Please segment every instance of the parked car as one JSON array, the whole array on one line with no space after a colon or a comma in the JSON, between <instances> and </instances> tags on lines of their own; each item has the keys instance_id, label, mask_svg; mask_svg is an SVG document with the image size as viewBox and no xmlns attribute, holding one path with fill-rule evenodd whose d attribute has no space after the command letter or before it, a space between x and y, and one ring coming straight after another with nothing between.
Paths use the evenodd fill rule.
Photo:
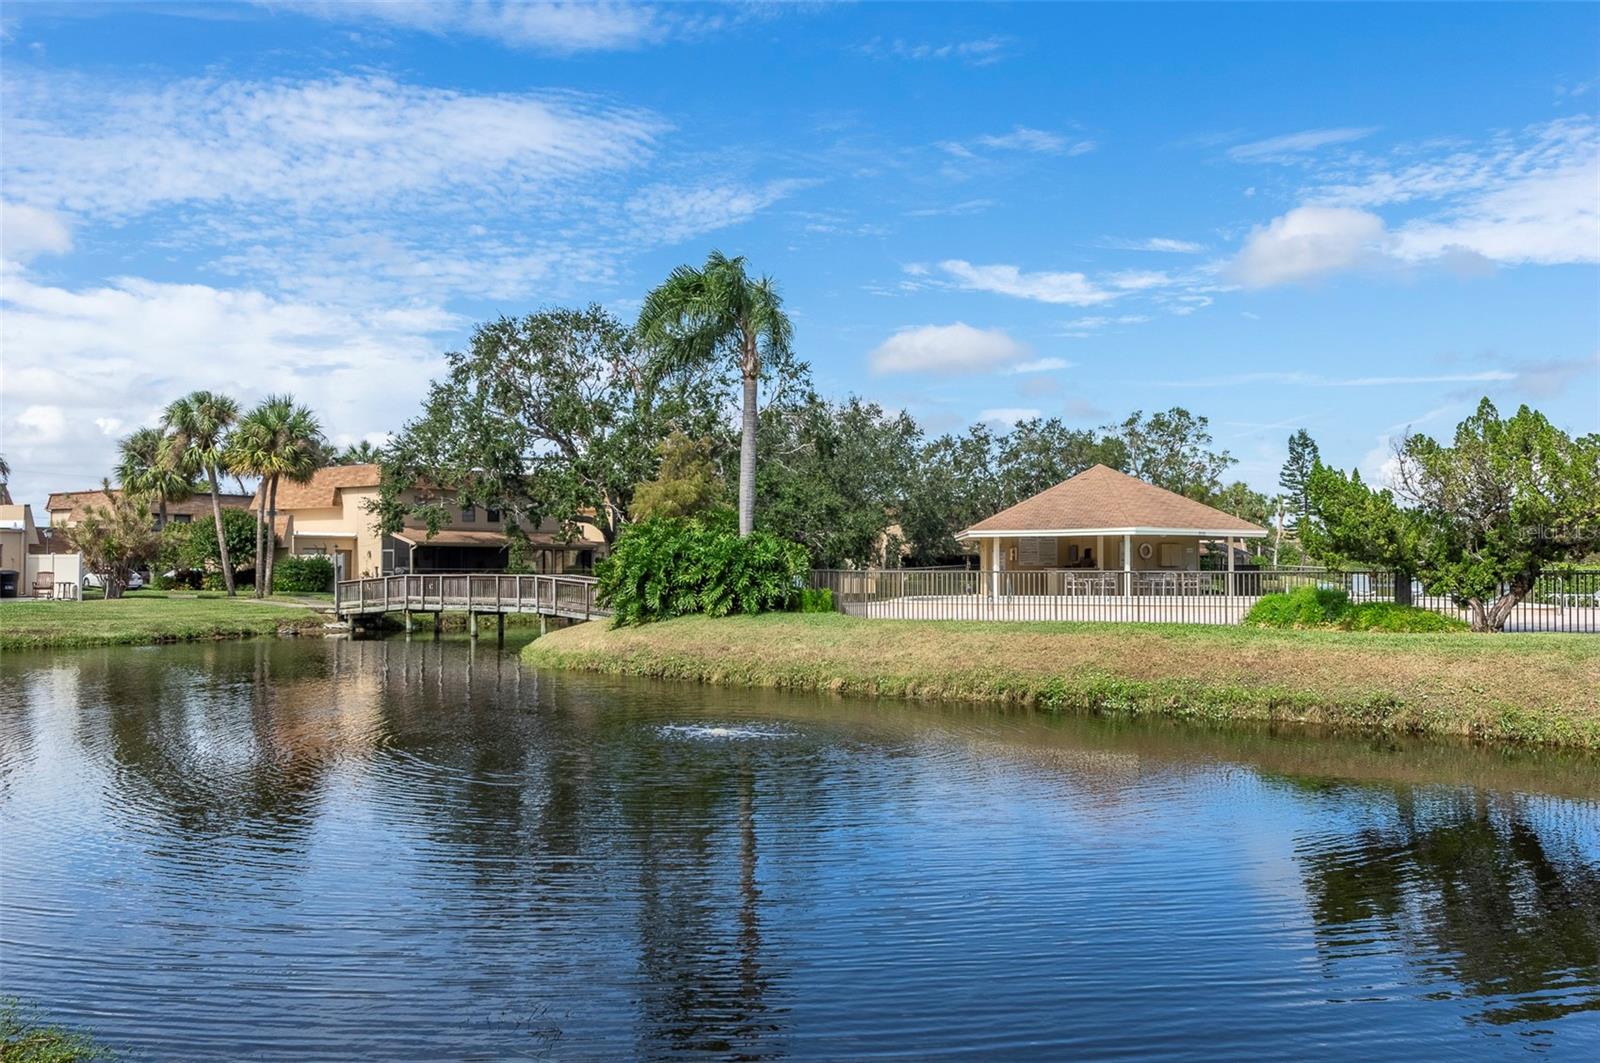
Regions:
<instances>
[{"instance_id":1,"label":"parked car","mask_svg":"<svg viewBox=\"0 0 1600 1063\"><path fill-rule=\"evenodd\" d=\"M86 589L91 588L104 589L104 577L97 573L85 573L82 579L82 587ZM123 590L138 590L144 587L144 580L140 573L132 572Z\"/></svg>"}]
</instances>

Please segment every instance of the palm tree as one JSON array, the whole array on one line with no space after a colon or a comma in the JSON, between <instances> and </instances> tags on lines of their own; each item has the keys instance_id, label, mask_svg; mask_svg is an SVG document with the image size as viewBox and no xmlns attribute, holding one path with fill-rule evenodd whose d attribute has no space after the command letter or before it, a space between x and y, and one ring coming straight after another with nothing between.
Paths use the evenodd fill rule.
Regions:
<instances>
[{"instance_id":1,"label":"palm tree","mask_svg":"<svg viewBox=\"0 0 1600 1063\"><path fill-rule=\"evenodd\" d=\"M234 577L227 546L220 502L220 476L226 465L225 453L229 431L238 420L239 410L237 402L228 396L203 390L197 390L171 403L163 413L162 426L171 434L167 452L169 463L178 468L189 467L203 470L208 478L224 583L229 596L235 595Z\"/></svg>"},{"instance_id":2,"label":"palm tree","mask_svg":"<svg viewBox=\"0 0 1600 1063\"><path fill-rule=\"evenodd\" d=\"M276 541L275 526L277 489L282 479L303 483L309 481L321 464L326 453L326 444L320 424L308 408L296 405L292 397L286 395L269 397L242 419L230 442L229 455L232 467L261 478L257 509L257 540L256 597L263 597L271 593ZM263 561L263 508L266 520L265 548Z\"/></svg>"},{"instance_id":3,"label":"palm tree","mask_svg":"<svg viewBox=\"0 0 1600 1063\"><path fill-rule=\"evenodd\" d=\"M655 350L657 373L698 365L718 357L729 357L737 364L743 381L742 428L739 480L739 535L748 536L754 527L757 411L757 388L763 360L789 355L793 327L782 309L782 300L770 276L756 280L747 275L744 257L728 258L718 251L712 251L702 269L682 265L646 297L637 326L642 339Z\"/></svg>"},{"instance_id":4,"label":"palm tree","mask_svg":"<svg viewBox=\"0 0 1600 1063\"><path fill-rule=\"evenodd\" d=\"M364 440L358 443L350 445L332 458L333 464L342 465L375 464L380 461L381 453L380 448L369 441Z\"/></svg>"},{"instance_id":5,"label":"palm tree","mask_svg":"<svg viewBox=\"0 0 1600 1063\"><path fill-rule=\"evenodd\" d=\"M146 427L137 430L119 442L119 457L116 473L122 489L138 497L155 499L157 503L157 532L164 527L168 519L168 503L185 501L194 494L196 470L192 464L178 465L169 453L170 439L160 428Z\"/></svg>"},{"instance_id":6,"label":"palm tree","mask_svg":"<svg viewBox=\"0 0 1600 1063\"><path fill-rule=\"evenodd\" d=\"M5 458L0 455L0 504L11 504L11 499L8 487L8 483L11 470Z\"/></svg>"}]
</instances>

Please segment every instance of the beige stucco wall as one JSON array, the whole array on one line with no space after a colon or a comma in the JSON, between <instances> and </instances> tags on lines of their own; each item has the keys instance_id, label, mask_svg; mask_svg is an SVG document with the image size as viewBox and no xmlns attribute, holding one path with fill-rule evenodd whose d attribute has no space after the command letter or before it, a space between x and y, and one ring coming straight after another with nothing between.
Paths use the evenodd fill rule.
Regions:
<instances>
[{"instance_id":1,"label":"beige stucco wall","mask_svg":"<svg viewBox=\"0 0 1600 1063\"><path fill-rule=\"evenodd\" d=\"M287 510L280 508L279 512L292 514L292 550L321 549L330 555L343 549L352 553L349 575L377 575L383 571L383 537L374 514L366 506L379 495L376 487L365 488L341 488L337 494L339 504L334 507ZM480 507L474 511L475 520L463 521L459 510L453 511L451 520L444 526L454 529L505 532L504 519L489 520L486 510ZM590 525L579 525L571 549L588 549L603 545L604 535ZM559 522L548 520L535 531L540 534L555 535L561 531ZM407 492L404 497L409 503L419 500L416 492Z\"/></svg>"}]
</instances>

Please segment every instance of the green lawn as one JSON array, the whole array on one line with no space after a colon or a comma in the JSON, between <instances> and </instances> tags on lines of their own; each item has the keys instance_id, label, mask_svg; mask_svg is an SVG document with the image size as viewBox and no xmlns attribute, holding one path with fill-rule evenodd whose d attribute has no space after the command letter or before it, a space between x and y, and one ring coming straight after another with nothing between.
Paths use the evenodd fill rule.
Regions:
<instances>
[{"instance_id":1,"label":"green lawn","mask_svg":"<svg viewBox=\"0 0 1600 1063\"><path fill-rule=\"evenodd\" d=\"M245 598L179 596L179 592L136 592L120 600L52 601L0 601L0 649L134 644L272 635L283 628L318 628L328 617L290 599L275 599L283 604L271 604Z\"/></svg>"},{"instance_id":2,"label":"green lawn","mask_svg":"<svg viewBox=\"0 0 1600 1063\"><path fill-rule=\"evenodd\" d=\"M530 664L717 683L828 691L858 695L1015 703L1047 708L1215 719L1283 720L1362 730L1449 735L1600 749L1600 637L1571 635L1392 634L1166 625L975 623L868 620L836 614L776 614L715 620L698 616L622 630L591 622L552 633L522 651Z\"/></svg>"}]
</instances>

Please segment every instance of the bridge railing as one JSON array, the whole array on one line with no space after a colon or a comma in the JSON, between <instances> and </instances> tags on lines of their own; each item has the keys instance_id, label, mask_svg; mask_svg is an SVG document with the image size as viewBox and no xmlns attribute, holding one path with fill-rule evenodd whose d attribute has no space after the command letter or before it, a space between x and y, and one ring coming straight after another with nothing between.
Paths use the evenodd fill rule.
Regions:
<instances>
[{"instance_id":1,"label":"bridge railing","mask_svg":"<svg viewBox=\"0 0 1600 1063\"><path fill-rule=\"evenodd\" d=\"M335 593L335 608L339 614L402 611L532 612L583 618L610 614L596 602L597 582L594 577L559 574L441 573L381 576L339 581Z\"/></svg>"}]
</instances>

